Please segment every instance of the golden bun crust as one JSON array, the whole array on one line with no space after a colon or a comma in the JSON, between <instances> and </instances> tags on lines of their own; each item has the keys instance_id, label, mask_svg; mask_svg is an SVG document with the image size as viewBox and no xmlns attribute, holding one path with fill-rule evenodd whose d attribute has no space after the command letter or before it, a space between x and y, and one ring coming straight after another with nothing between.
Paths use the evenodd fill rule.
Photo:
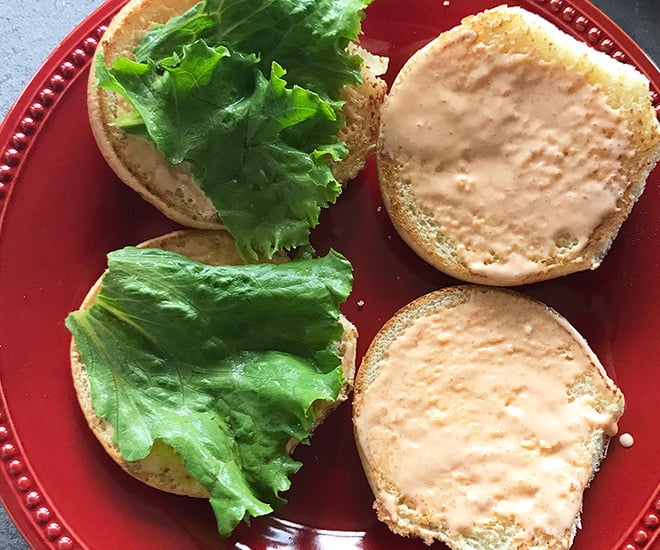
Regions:
<instances>
[{"instance_id":1,"label":"golden bun crust","mask_svg":"<svg viewBox=\"0 0 660 550\"><path fill-rule=\"evenodd\" d=\"M368 157L375 151L380 124L380 108L387 91L387 84L380 76L386 72L388 63L386 58L375 56L357 45L353 44L348 46L350 52L363 58L363 64L361 69L362 83L355 87L345 86L342 92L342 98L345 102L341 112L345 118L345 124L339 133L339 139L347 144L349 152L348 156L340 162L331 164L333 174L340 183L345 184L357 176L364 166Z\"/></svg>"},{"instance_id":2,"label":"golden bun crust","mask_svg":"<svg viewBox=\"0 0 660 550\"><path fill-rule=\"evenodd\" d=\"M92 401L91 391L86 368L72 338L70 352L70 359L74 385L80 406L90 428L105 450L120 467L135 478L150 486L167 492L201 498L208 498L208 493L188 472L171 447L158 440L154 445L151 452L145 459L137 461L125 461L121 455L118 447L113 441L113 428L111 424L96 414ZM164 249L182 254L193 260L211 265L239 265L244 263L237 251L233 238L224 230L213 231L203 230L180 230L143 242L139 247ZM347 398L351 391L355 372L357 329L342 315L341 320L344 327L344 334L340 347L344 375L347 381L336 401L330 404L323 403L316 407L316 426L320 424L332 410ZM80 309L87 309L92 306L102 286L100 277L83 300ZM290 453L298 442L292 439L287 447ZM279 254L272 261L278 263L287 259Z\"/></svg>"},{"instance_id":3,"label":"golden bun crust","mask_svg":"<svg viewBox=\"0 0 660 550\"><path fill-rule=\"evenodd\" d=\"M511 395L499 369L509 369L508 357L502 357L504 367L495 361L478 367L479 376L492 381L491 398L487 399L470 384L473 378L459 378L463 385L459 388L452 372L465 372L473 367L447 348L435 327L428 333L417 324L410 334L414 334L415 348L426 345L419 339L429 337L429 363L417 364L410 354L410 342L400 343L399 338L414 323L448 315L472 341L483 343L473 313L454 314L451 310L471 301L481 307L501 306L505 318L509 307L522 306L526 323L559 325L560 337L567 349L582 349L591 364L576 378L562 377L568 401L586 398L597 411L617 422L624 410L624 397L581 336L555 311L534 299L507 289L473 285L459 285L432 292L401 308L378 332L361 362L355 382L353 401L353 422L357 447L364 470L374 495L377 517L398 535L422 538L428 544L441 540L454 550L489 550L495 548L540 549L564 549L569 547L580 524L579 509L571 526L559 536L537 530L527 533L519 515L516 519L492 510L507 510L507 502L500 508L487 495L471 496L479 502L487 502L478 515L462 514L474 523L451 530L448 510L465 505L466 510L473 510L467 489L460 491L459 501L449 500L429 486L447 487L437 482L437 473L451 468L452 479L469 479L474 467L482 477L487 475L478 462L470 465L441 463L429 473L424 469L425 459L441 460L432 448L425 455L423 443L437 441L450 458L455 449L442 424L447 421L448 430L461 430L465 427L456 418L473 426L474 418L467 411L479 411L479 424L466 439L460 439L460 448L482 449L480 453L490 453L491 424L497 424ZM581 505L582 494L606 454L610 433L599 427L592 427L579 441L579 456L571 453L570 460L579 460L580 476L570 480L573 495ZM522 445L500 422L497 449L514 449L513 454L530 452L531 447ZM543 459L545 451L541 445L532 473L538 479L554 480ZM561 410L546 411L532 398L532 406L539 409L520 413L524 415L563 414ZM415 477L423 484L405 492L396 481ZM539 358L558 353L542 340L536 348ZM415 371L426 373L423 386L429 386L428 395L419 390L421 382L416 378L407 386L408 379L416 377ZM446 407L458 412L441 422L434 412L445 411ZM525 368L527 377L538 375L544 367L533 365ZM500 451L496 461L507 464L512 457ZM386 426L385 436L372 436L372 429L379 430ZM409 369L391 357L416 364ZM488 335L491 345L499 332L481 332ZM374 393L371 388L380 383L379 376L386 380ZM401 354L396 350L398 345L409 352ZM405 418L408 408L418 411ZM482 348L470 357L481 357ZM400 470L416 472L401 476ZM375 451L374 446L383 442L387 443ZM503 443L510 436L511 448ZM510 499L522 498L521 494L515 493ZM413 453L408 460L404 452ZM516 316L514 323L523 324ZM509 496L497 497L505 501Z\"/></svg>"},{"instance_id":4,"label":"golden bun crust","mask_svg":"<svg viewBox=\"0 0 660 550\"><path fill-rule=\"evenodd\" d=\"M432 213L421 204L402 172L404 161L394 152L385 150L384 145L387 131L386 120L382 118L378 147L378 171L384 203L399 234L418 255L438 269L458 279L472 283L503 286L532 283L587 269L595 269L601 262L636 201L642 193L648 175L660 158L660 126L650 100L648 79L631 66L620 63L574 39L540 17L522 9L501 6L464 19L461 25L441 34L433 43L413 56L400 72L385 101L383 111L387 112L388 99L396 93L398 84L405 81L426 56L439 55L440 50L466 31L476 33L476 44L494 48L506 54L531 57L540 64L560 63L566 71L586 79L591 86L600 89L608 106L619 111L625 121L633 155L621 159L621 171L628 186L616 202L617 210L605 217L590 236L587 245L579 253L544 257L532 256L532 235L524 237L530 239L528 259L537 265L528 275L507 279L485 269L476 273L457 255L457 245L436 222ZM421 168L435 169L419 159L411 161Z\"/></svg>"},{"instance_id":5,"label":"golden bun crust","mask_svg":"<svg viewBox=\"0 0 660 550\"><path fill-rule=\"evenodd\" d=\"M111 125L115 119L129 110L128 102L113 92L95 87L96 73L92 64L87 91L88 112L92 131L102 155L119 178L169 218L187 227L203 229L220 229L224 227L213 204L195 182L186 164L172 165L147 141L131 135ZM345 125L339 135L348 145L350 157L332 167L334 175L340 183L345 183L357 175L374 149L379 125L379 108L386 92L386 83L378 76L386 71L386 60L371 55L357 46L352 46L352 51L365 59L362 70L363 83L354 88L347 86L343 92ZM119 57L133 58L132 50L153 25L164 23L195 5L199 0L130 0L111 22L98 45L97 53L103 55L108 66Z\"/></svg>"}]
</instances>

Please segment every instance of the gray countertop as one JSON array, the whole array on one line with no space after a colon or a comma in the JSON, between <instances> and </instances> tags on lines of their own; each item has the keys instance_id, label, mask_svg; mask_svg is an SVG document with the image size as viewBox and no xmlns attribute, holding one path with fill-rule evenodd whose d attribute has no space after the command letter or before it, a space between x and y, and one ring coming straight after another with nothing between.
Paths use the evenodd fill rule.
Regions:
<instances>
[{"instance_id":1,"label":"gray countertop","mask_svg":"<svg viewBox=\"0 0 660 550\"><path fill-rule=\"evenodd\" d=\"M0 119L4 117L30 78L46 57L67 34L89 13L102 4L103 0L3 0L0 14ZM660 0L594 0L593 2L638 42L651 58L660 64ZM23 550L28 547L0 506L0 549Z\"/></svg>"}]
</instances>

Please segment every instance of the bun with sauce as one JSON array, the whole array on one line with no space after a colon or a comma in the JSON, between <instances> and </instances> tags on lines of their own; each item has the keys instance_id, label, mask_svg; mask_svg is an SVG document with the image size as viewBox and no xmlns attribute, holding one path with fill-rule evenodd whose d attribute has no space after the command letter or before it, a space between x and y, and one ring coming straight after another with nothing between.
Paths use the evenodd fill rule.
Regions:
<instances>
[{"instance_id":1,"label":"bun with sauce","mask_svg":"<svg viewBox=\"0 0 660 550\"><path fill-rule=\"evenodd\" d=\"M91 72L88 91L88 107L92 130L102 154L120 179L170 218L187 227L207 229L228 228L246 257L269 257L275 252L304 244L306 232L317 223L318 209L332 204L341 190L339 186L357 175L375 148L380 106L387 86L378 76L386 71L387 60L371 55L355 43L366 2L344 2L350 12L339 18L340 10L327 1L306 4L304 8L289 0L276 0L258 11L242 0L221 3L216 0L131 0L114 18L99 43L96 63ZM192 68L207 69L210 58L216 65L212 76L204 72L191 76L191 85L183 69L187 58ZM258 199L240 194L252 190L268 199L260 216ZM254 210L256 222L243 219ZM270 228L263 219L273 215ZM166 94L178 86L173 98Z\"/></svg>"},{"instance_id":2,"label":"bun with sauce","mask_svg":"<svg viewBox=\"0 0 660 550\"><path fill-rule=\"evenodd\" d=\"M136 479L163 491L200 498L211 498L221 535L228 535L240 520L265 513L282 501L276 493L288 487L288 476L301 465L286 456L347 397L353 386L357 333L354 326L332 306L326 310L314 303L300 306L304 320L299 331L296 327L296 298L282 298L291 276L305 279L294 288L299 295L306 287L310 297L317 292L311 280L316 277L322 283L323 261L336 262L338 255L324 259L287 261L278 254L271 264L259 264L245 278L256 281L256 290L245 284L242 274L204 273L205 266L240 266L244 263L227 231L182 230L147 241L131 251L133 258L125 264L111 256L109 269L90 290L78 311L67 317L67 326L72 333L71 367L78 400L91 430L115 462ZM308 262L302 274L268 276L269 267L291 267L302 261ZM256 322L237 310L251 309L263 300L271 300ZM218 288L226 279L237 296L221 297ZM194 273L199 290L177 276L183 272ZM286 322L290 335L281 335L280 325L268 327L273 318ZM334 281L337 301L346 290L344 278ZM322 334L338 333L339 340L324 347ZM140 252L170 253L162 263ZM350 265L340 259L338 272L350 277ZM227 401L226 417L213 420ZM177 373L181 382L172 383L171 373ZM190 349L178 349L197 338ZM308 357L315 347L319 350L311 361ZM107 284L110 294L99 299ZM258 466L256 475L251 469L252 460ZM319 320L319 310L330 316ZM280 303L282 311L275 311L273 304ZM248 427L256 421L261 427ZM196 381L196 373L204 377Z\"/></svg>"},{"instance_id":3,"label":"bun with sauce","mask_svg":"<svg viewBox=\"0 0 660 550\"><path fill-rule=\"evenodd\" d=\"M643 189L648 175L660 157L660 127L650 100L648 79L631 66L617 61L569 36L542 18L519 7L501 6L464 19L460 25L442 34L412 56L398 74L383 105L378 150L379 179L386 208L399 234L422 258L443 272L468 282L498 286L520 285L598 267Z\"/></svg>"},{"instance_id":4,"label":"bun with sauce","mask_svg":"<svg viewBox=\"0 0 660 550\"><path fill-rule=\"evenodd\" d=\"M359 367L355 384L353 418L357 446L367 478L374 493L378 518L397 534L422 538L428 545L439 539L454 549L532 548L563 549L570 547L580 520L583 493L606 453L608 442L624 409L624 397L587 344L566 319L538 301L507 289L465 285L442 289L419 298L397 312L376 335Z\"/></svg>"}]
</instances>

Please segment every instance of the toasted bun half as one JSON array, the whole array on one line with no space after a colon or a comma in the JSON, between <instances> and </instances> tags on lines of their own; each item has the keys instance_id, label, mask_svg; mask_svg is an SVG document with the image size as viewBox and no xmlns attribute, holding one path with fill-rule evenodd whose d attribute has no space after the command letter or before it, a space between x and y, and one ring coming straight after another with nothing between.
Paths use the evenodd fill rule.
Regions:
<instances>
[{"instance_id":1,"label":"toasted bun half","mask_svg":"<svg viewBox=\"0 0 660 550\"><path fill-rule=\"evenodd\" d=\"M579 42L539 16L516 7L501 6L466 18L413 55L400 71L383 105L378 148L379 177L384 203L399 234L423 259L442 271L463 281L499 286L531 283L598 266L644 188L648 175L660 157L660 127L650 99L648 80L637 70Z\"/></svg>"},{"instance_id":2,"label":"toasted bun half","mask_svg":"<svg viewBox=\"0 0 660 550\"><path fill-rule=\"evenodd\" d=\"M92 400L91 391L86 368L72 338L70 357L74 384L80 406L92 431L114 461L132 476L148 485L167 492L195 497L208 498L208 493L188 472L171 447L158 440L154 445L151 452L145 459L137 461L127 461L122 458L118 447L113 441L113 426L104 419L96 415ZM140 247L158 248L179 253L193 260L213 265L238 265L244 263L237 252L233 238L225 231L183 230L170 233L142 243ZM352 389L355 370L357 330L343 315L341 321L344 328L343 338L340 347L344 376L347 380L335 403L319 403L315 410L316 425L320 424L333 409L346 399ZM101 288L101 278L92 286L79 309L87 309L92 305ZM287 447L290 453L298 441L292 439ZM272 261L284 261L284 257L277 257Z\"/></svg>"},{"instance_id":3,"label":"toasted bun half","mask_svg":"<svg viewBox=\"0 0 660 550\"><path fill-rule=\"evenodd\" d=\"M419 298L396 313L377 334L359 367L355 385L353 417L358 452L374 495L377 515L394 533L421 538L428 544L440 539L454 549L489 550L496 548L539 549L568 549L579 524L583 493L606 453L607 444L624 409L624 397L579 333L558 313L530 297L502 288L465 285L442 289Z\"/></svg>"},{"instance_id":4,"label":"toasted bun half","mask_svg":"<svg viewBox=\"0 0 660 550\"><path fill-rule=\"evenodd\" d=\"M100 89L95 86L96 75L93 65L89 78L87 98L91 127L100 151L118 177L169 218L187 227L206 229L219 229L223 226L215 207L195 182L186 163L171 165L148 141L130 135L111 124L116 118L130 109L125 99L110 91ZM349 156L343 161L333 166L333 172L338 181L343 183L354 177L362 169L368 156L374 151L379 125L379 108L386 92L386 84L378 75L383 74L387 66L386 59L374 56L357 46L352 46L352 51L365 59L362 68L363 83L356 87L347 87L342 94L346 103L343 109L346 123L339 136L348 144ZM195 5L199 0L130 0L111 22L98 45L97 53L104 55L106 64L110 65L119 57L133 58L132 51L146 33L155 25L164 23Z\"/></svg>"}]
</instances>

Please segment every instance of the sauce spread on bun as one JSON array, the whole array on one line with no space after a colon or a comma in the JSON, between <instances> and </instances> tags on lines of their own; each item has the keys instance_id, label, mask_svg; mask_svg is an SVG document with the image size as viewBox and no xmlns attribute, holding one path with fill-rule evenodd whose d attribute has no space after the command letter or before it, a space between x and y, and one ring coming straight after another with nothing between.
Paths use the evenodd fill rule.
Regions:
<instances>
[{"instance_id":1,"label":"sauce spread on bun","mask_svg":"<svg viewBox=\"0 0 660 550\"><path fill-rule=\"evenodd\" d=\"M511 54L478 43L475 31L464 31L450 41L433 42L417 55L417 60L394 86L383 109L383 151L394 154L401 163L400 176L410 182L411 190L422 208L431 215L447 238L456 243L457 255L470 271L512 282L538 270L537 259L580 252L603 219L618 209L617 202L628 185L620 160L633 154L626 124L620 113L608 105L601 91L590 84L582 74L567 71L560 63L540 63L533 57Z\"/></svg>"},{"instance_id":2,"label":"sauce spread on bun","mask_svg":"<svg viewBox=\"0 0 660 550\"><path fill-rule=\"evenodd\" d=\"M376 496L379 517L391 525L438 525L449 539L475 536L479 529L495 530L494 524L513 525L520 531L514 540L519 543L538 533L567 543L582 504L582 494L593 474L595 457L601 458L603 441L617 433L617 422L623 410L623 397L584 340L566 320L542 304L517 293L486 287L449 287L421 298L402 309L375 339L360 368L356 385L354 422L359 448Z\"/></svg>"}]
</instances>

